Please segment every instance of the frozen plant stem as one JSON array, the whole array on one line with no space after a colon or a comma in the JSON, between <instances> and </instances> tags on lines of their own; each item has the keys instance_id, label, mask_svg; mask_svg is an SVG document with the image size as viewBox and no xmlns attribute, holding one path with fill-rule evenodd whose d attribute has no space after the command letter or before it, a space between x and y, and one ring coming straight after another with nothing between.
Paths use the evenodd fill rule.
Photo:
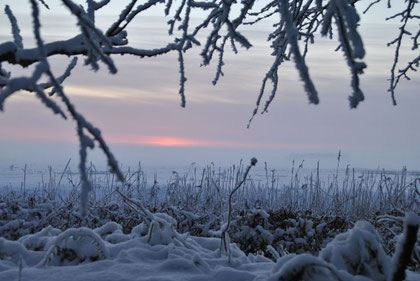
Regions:
<instances>
[{"instance_id":1,"label":"frozen plant stem","mask_svg":"<svg viewBox=\"0 0 420 281\"><path fill-rule=\"evenodd\" d=\"M225 251L229 258L229 263L231 259L230 254L228 231L231 223L232 205L232 199L233 195L242 185L245 182L249 172L252 167L256 165L257 161L258 160L254 157L253 156L250 163L247 167L244 173L242 180L237 183L234 189L230 192L229 196L228 205L228 219L227 223L222 226L221 231L221 245L220 249L222 249L222 245L224 247Z\"/></svg>"},{"instance_id":2,"label":"frozen plant stem","mask_svg":"<svg viewBox=\"0 0 420 281\"><path fill-rule=\"evenodd\" d=\"M23 187L23 193L25 197L26 195L26 177L27 169L27 165L26 163L23 170L24 174Z\"/></svg>"},{"instance_id":3,"label":"frozen plant stem","mask_svg":"<svg viewBox=\"0 0 420 281\"><path fill-rule=\"evenodd\" d=\"M20 281L22 280L22 275L23 267L22 256L19 257L18 266L18 276L17 280Z\"/></svg>"}]
</instances>

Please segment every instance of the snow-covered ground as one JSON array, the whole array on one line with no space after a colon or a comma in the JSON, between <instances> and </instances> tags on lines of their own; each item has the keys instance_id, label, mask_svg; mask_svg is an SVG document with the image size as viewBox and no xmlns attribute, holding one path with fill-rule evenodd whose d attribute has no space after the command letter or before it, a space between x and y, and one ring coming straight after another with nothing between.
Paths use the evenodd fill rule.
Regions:
<instances>
[{"instance_id":1,"label":"snow-covered ground","mask_svg":"<svg viewBox=\"0 0 420 281\"><path fill-rule=\"evenodd\" d=\"M224 241L238 241L227 247L221 243L221 231L226 223L227 195L243 172L238 167L221 169L210 166L204 169L192 166L176 172L171 169L132 169L125 174L130 185L121 189L151 210L158 213L145 213L140 210L127 210L114 204L123 204L121 200L112 199L113 190L118 184L109 173L97 171L92 167L89 174L95 187L92 197L92 208L104 207L93 211L87 221L80 220L77 213L79 181L77 173L65 168L34 169L14 166L0 169L2 189L0 207L0 232L5 236L0 238L0 280L184 280L301 280L383 280L387 280L393 269L391 259L398 238L402 232L402 217L385 215L372 220L369 215L379 206L386 213L385 203L405 209L409 207L417 213L420 208L416 193L416 173L372 171L349 171L319 170L322 196L309 193L312 183L318 181L317 170L290 169L282 170L255 169L234 199L231 229ZM345 211L354 213L353 220L365 216L377 226L376 230L370 222L358 222L352 227L352 219L340 223L340 216L346 216ZM386 201L379 191L371 191L382 185L389 195L403 191L408 195L401 196L395 201ZM102 211L121 221L124 225L98 219ZM283 214L272 209L297 199ZM420 280L420 274L409 271L406 280ZM316 201L321 206L319 215L309 212ZM333 208L336 218L327 217L328 205ZM366 204L369 198L379 200L377 204ZM417 256L420 252L420 248L418 243L414 250ZM351 208L357 205L362 212L356 212ZM295 211L292 218L286 216L291 210ZM247 242L255 248L246 250ZM316 255L304 253L306 248ZM386 229L391 229L396 235L391 235ZM61 229L52 228L51 222ZM364 196L355 197L358 192Z\"/></svg>"},{"instance_id":2,"label":"snow-covered ground","mask_svg":"<svg viewBox=\"0 0 420 281\"><path fill-rule=\"evenodd\" d=\"M113 223L109 223L100 228L92 230L87 228L69 229L63 232L49 227L36 234L23 236L17 241L10 241L0 238L0 280L18 280L27 281L60 280L64 281L81 280L96 280L106 281L125 280L129 281L136 280L216 280L237 281L252 280L366 280L387 280L393 269L390 259L381 247L374 227L367 222L360 222L351 230L336 237L317 257L307 254L298 255L290 254L282 257L278 254L276 263L260 255L246 255L234 244L230 244L229 257L219 238L204 238L181 235L173 231L169 218L163 219L156 214L154 218L162 224L153 228L144 224L138 226L128 235L122 234L120 225ZM420 274L409 272L406 280L420 280ZM414 223L418 225L418 217L414 217Z\"/></svg>"}]
</instances>

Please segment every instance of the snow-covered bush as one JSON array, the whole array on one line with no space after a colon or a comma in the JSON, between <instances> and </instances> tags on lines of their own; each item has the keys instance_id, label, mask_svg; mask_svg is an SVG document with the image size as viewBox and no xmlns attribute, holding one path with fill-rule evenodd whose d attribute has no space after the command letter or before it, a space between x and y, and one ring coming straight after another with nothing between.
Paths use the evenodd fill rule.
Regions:
<instances>
[{"instance_id":1,"label":"snow-covered bush","mask_svg":"<svg viewBox=\"0 0 420 281\"><path fill-rule=\"evenodd\" d=\"M355 278L346 272L338 270L332 264L328 263L321 259L308 254L303 254L299 255L291 254L281 258L274 267L272 273L274 274L267 280L272 281L293 281L297 280L302 281L333 281L337 280L372 281L371 279L360 277Z\"/></svg>"},{"instance_id":2,"label":"snow-covered bush","mask_svg":"<svg viewBox=\"0 0 420 281\"><path fill-rule=\"evenodd\" d=\"M166 214L162 213L157 213L153 215L155 217L149 223L149 227L147 235L148 239L147 241L152 245L167 245L171 243L175 243L178 245L184 244L187 237L188 233L184 235L179 234L176 230L176 225L177 223L175 219Z\"/></svg>"},{"instance_id":3,"label":"snow-covered bush","mask_svg":"<svg viewBox=\"0 0 420 281\"><path fill-rule=\"evenodd\" d=\"M189 233L193 236L210 237L225 222L228 196L237 177L241 178L244 169L239 166L225 171L209 166L196 178L178 175L182 180L170 179L170 190L163 184L159 184L159 192L150 187L144 179L139 182L131 182L131 187L125 186L121 188L133 202L140 202L150 214L145 216L136 206L124 204L121 196L112 191L110 182L103 181L99 177L110 178L109 174L90 175L93 182L97 183L90 199L92 208L85 218L80 217L78 210L80 205L77 195L77 189L51 197L49 193L36 189L22 194L18 192L4 190L0 195L0 236L12 240L25 241L25 248L41 252L46 243L60 231L85 226L95 230L104 241L117 245L134 237L148 239L156 245L178 243L175 233ZM286 201L290 201L286 194L290 187L279 184L273 189L262 186L255 186L256 181L249 177L233 199L232 218L228 234L231 242L236 243L245 254L262 254L274 260L276 255L283 256L289 253L310 253L317 255L337 234L347 231L357 219L366 218L374 224L380 236L380 241L388 257L393 255L396 242L403 229L403 215L401 211L389 209L386 205L392 206L418 213L419 196L400 196L407 199L388 202L386 193L362 213L353 212L353 216L348 216L351 205L341 204L342 209L337 207L337 212L344 215L332 215L327 207L328 201L333 202L329 196L328 190L321 186L323 198L315 210L306 210L299 200L296 207L279 208ZM405 169L391 181L387 180L389 194L407 192L409 195L416 186L407 178ZM360 190L377 188L368 183L370 177L382 178L383 172L379 170L377 176L369 176L367 172L361 177L355 177L355 181L345 182L346 185L360 185ZM419 267L420 243L417 243L409 269L414 270ZM298 189L304 181L294 176L293 188ZM126 172L128 178L135 179L134 174L141 174L142 170ZM359 200L366 202L363 198L354 197L357 205ZM36 234L40 235L29 240L29 234ZM47 226L55 227L54 231L48 232ZM163 220L164 224L152 222L158 219ZM199 189L187 187L200 185ZM307 196L306 200L311 202L311 196Z\"/></svg>"},{"instance_id":4,"label":"snow-covered bush","mask_svg":"<svg viewBox=\"0 0 420 281\"><path fill-rule=\"evenodd\" d=\"M229 244L229 263L224 255L220 255L220 238L188 236L178 233L174 227L176 221L168 215L160 213L133 228L131 235L122 234L122 226L114 222L109 222L96 229L84 228L72 228L62 232L49 226L34 234L25 235L15 242L0 237L0 276L9 276L7 272L15 274L11 269L28 271L32 274L39 274L57 266L72 266L94 262L100 263L105 259L107 263L94 267L82 267L91 270L107 270L108 267L122 269L126 263L135 266L135 274L152 278L144 269L150 270L156 263L157 269L152 274L158 274L162 271L172 272L181 277L200 275L196 280L227 280L310 281L357 281L404 280L400 278L390 280L391 270L400 276L407 266L407 261L401 263L403 254L407 247L407 230L405 233L392 263L381 247L377 233L372 224L365 221L358 221L353 228L337 236L321 250L319 257L308 253L296 254L280 253L271 246L267 247L277 261L274 263L260 253L246 254L235 244ZM418 227L420 219L412 213L410 220L405 219L405 230L408 225ZM253 214L268 222L269 214L258 210ZM305 223L306 234L317 230L309 223ZM295 220L289 219L289 225L299 226L304 224ZM408 271L409 280L417 280L418 276ZM37 271L29 271L35 266ZM84 277L80 280L86 280L91 277ZM67 272L64 267L61 272ZM123 271L115 274L125 274ZM152 230L152 225L157 230Z\"/></svg>"},{"instance_id":5,"label":"snow-covered bush","mask_svg":"<svg viewBox=\"0 0 420 281\"><path fill-rule=\"evenodd\" d=\"M47 250L42 264L47 265L76 265L80 263L87 263L108 258L108 248L106 247L104 242L96 232L88 228L83 227L78 229L72 228L66 230L47 243L45 247Z\"/></svg>"},{"instance_id":6,"label":"snow-covered bush","mask_svg":"<svg viewBox=\"0 0 420 281\"><path fill-rule=\"evenodd\" d=\"M378 281L386 281L390 273L390 263L389 258L385 253L379 241L379 237L373 225L365 221L358 221L353 228L344 233L338 234L320 253L320 257L329 263L333 264L337 268L348 272L353 275L362 275Z\"/></svg>"},{"instance_id":7,"label":"snow-covered bush","mask_svg":"<svg viewBox=\"0 0 420 281\"><path fill-rule=\"evenodd\" d=\"M20 258L27 256L27 249L21 244L15 241L10 241L1 237L0 238L0 259L3 260L9 260L17 264Z\"/></svg>"},{"instance_id":8,"label":"snow-covered bush","mask_svg":"<svg viewBox=\"0 0 420 281\"><path fill-rule=\"evenodd\" d=\"M390 281L405 280L405 272L410 257L410 253L417 237L409 237L417 234L420 223L419 217L413 214L408 214L405 219L404 234L396 254L395 254L391 264L390 259L385 253L380 244L378 235L373 225L365 221L358 221L353 228L344 233L338 235L323 249L318 257L306 254L298 255L287 255L279 259L273 269L273 276L268 280L275 281L284 281L301 280L305 281L338 280L361 280Z\"/></svg>"},{"instance_id":9,"label":"snow-covered bush","mask_svg":"<svg viewBox=\"0 0 420 281\"><path fill-rule=\"evenodd\" d=\"M94 229L95 232L101 236L101 238L108 242L113 244L117 244L128 240L132 237L123 233L121 225L120 225L115 222L111 221L98 228Z\"/></svg>"},{"instance_id":10,"label":"snow-covered bush","mask_svg":"<svg viewBox=\"0 0 420 281\"><path fill-rule=\"evenodd\" d=\"M18 239L18 242L22 244L28 249L35 251L43 251L47 250L45 248L48 243L52 238L53 237L59 235L62 231L53 227L49 225L40 231L33 234L29 234L22 237Z\"/></svg>"}]
</instances>

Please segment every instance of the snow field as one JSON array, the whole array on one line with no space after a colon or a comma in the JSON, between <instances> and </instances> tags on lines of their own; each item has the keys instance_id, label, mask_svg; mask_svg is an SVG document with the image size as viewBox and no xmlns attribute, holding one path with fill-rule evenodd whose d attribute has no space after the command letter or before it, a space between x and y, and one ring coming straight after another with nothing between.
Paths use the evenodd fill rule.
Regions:
<instances>
[{"instance_id":1,"label":"snow field","mask_svg":"<svg viewBox=\"0 0 420 281\"><path fill-rule=\"evenodd\" d=\"M226 223L228 194L243 173L243 167L237 166L224 171L210 166L200 172L192 170L182 176L175 172L165 184L155 179L151 185L141 170L126 171L127 185L122 186L112 181L109 174L88 173L94 189L90 196L89 215L84 219L79 216L79 185L76 174L66 171L56 176L53 172L44 188L3 190L0 200L0 280L257 280L297 280L298 276L304 280L352 280L388 280L391 270L392 257L403 233L404 211L410 210L418 214L419 202L415 194L417 181L407 177L406 170L392 177L381 172L377 174L369 173L354 178L348 170L342 177L333 176L331 181L322 180L313 175L302 178L299 169L292 171L291 180L282 185L278 176L257 181L250 175L232 198L232 219L226 241L232 242L228 248L224 247L219 238ZM414 272L420 268L420 245L415 243L407 280L420 280ZM362 212L346 217L353 207L365 206ZM116 187L134 204L129 205L125 199L111 190ZM74 186L66 190L56 182L66 182ZM413 214L408 220L412 225L418 218ZM146 207L143 211L136 208L136 202ZM355 222L363 218L369 221ZM377 202L366 202L369 198ZM389 196L399 194L396 198Z\"/></svg>"}]
</instances>

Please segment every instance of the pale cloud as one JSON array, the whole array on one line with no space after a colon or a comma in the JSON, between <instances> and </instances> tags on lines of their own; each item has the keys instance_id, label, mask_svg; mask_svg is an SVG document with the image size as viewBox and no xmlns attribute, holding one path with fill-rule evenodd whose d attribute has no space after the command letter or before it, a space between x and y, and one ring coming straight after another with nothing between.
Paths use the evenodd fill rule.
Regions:
<instances>
[{"instance_id":1,"label":"pale cloud","mask_svg":"<svg viewBox=\"0 0 420 281\"><path fill-rule=\"evenodd\" d=\"M70 96L91 98L104 99L112 99L124 101L128 103L133 102L143 104L152 104L152 101L173 100L179 97L174 97L173 93L159 91L159 93L155 92L146 91L141 89L137 89L124 87L110 87L102 88L101 86L97 87L86 87L71 85L65 87L65 92Z\"/></svg>"}]
</instances>

